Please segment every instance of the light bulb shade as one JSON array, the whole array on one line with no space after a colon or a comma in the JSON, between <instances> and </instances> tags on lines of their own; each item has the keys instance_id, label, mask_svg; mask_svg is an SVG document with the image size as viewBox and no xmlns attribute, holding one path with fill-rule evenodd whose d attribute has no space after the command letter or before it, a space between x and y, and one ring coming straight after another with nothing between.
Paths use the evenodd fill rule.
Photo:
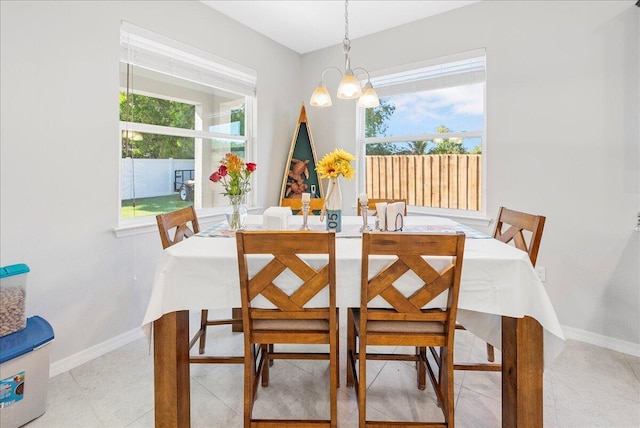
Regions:
<instances>
[{"instance_id":1,"label":"light bulb shade","mask_svg":"<svg viewBox=\"0 0 640 428\"><path fill-rule=\"evenodd\" d=\"M354 75L346 72L344 76L341 80L337 92L337 97L341 99L354 99L359 98L362 94L362 89L359 82Z\"/></svg>"},{"instance_id":2,"label":"light bulb shade","mask_svg":"<svg viewBox=\"0 0 640 428\"><path fill-rule=\"evenodd\" d=\"M310 105L318 107L328 107L332 105L332 101L329 93L325 85L319 85L314 91L311 97L310 101Z\"/></svg>"},{"instance_id":3,"label":"light bulb shade","mask_svg":"<svg viewBox=\"0 0 640 428\"><path fill-rule=\"evenodd\" d=\"M122 138L124 139L128 138L131 141L142 141L143 139L143 135L138 132L127 130L123 130L122 133Z\"/></svg>"},{"instance_id":4,"label":"light bulb shade","mask_svg":"<svg viewBox=\"0 0 640 428\"><path fill-rule=\"evenodd\" d=\"M364 91L363 95L359 98L358 105L359 107L368 108L372 108L376 107L380 105L379 97L371 85L367 84Z\"/></svg>"}]
</instances>

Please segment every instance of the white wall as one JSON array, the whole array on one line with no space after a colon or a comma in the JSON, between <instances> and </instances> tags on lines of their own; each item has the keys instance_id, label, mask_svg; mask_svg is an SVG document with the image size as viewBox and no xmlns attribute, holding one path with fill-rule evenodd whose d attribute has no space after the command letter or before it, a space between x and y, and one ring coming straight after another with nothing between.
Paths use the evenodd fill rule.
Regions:
<instances>
[{"instance_id":1,"label":"white wall","mask_svg":"<svg viewBox=\"0 0 640 428\"><path fill-rule=\"evenodd\" d=\"M117 225L119 200L118 176L120 163L118 117L120 21L125 20L257 70L259 96L257 133L258 196L270 195L273 204L278 198L284 165L300 107L300 56L197 2L94 2L2 2L0 6L1 30L0 238L0 265L27 263L31 269L27 286L27 315L41 315L53 325L56 337L51 360L56 362L139 327L143 317L161 247L157 231L116 239L112 229Z\"/></svg>"},{"instance_id":2,"label":"white wall","mask_svg":"<svg viewBox=\"0 0 640 428\"><path fill-rule=\"evenodd\" d=\"M548 216L537 265L546 267L546 287L562 324L589 333L621 341L640 354L640 233L634 231L636 213L640 208L640 159L639 104L640 10L630 1L577 2L573 1L485 1L353 41L351 63L353 67L364 67L373 72L390 67L485 47L487 58L487 214L494 218L500 205ZM354 103L335 99L331 109L308 108L308 116L319 156L336 147L355 150ZM305 55L303 59L303 87L309 97L324 67L342 64L341 48L336 46ZM343 182L343 197L356 198L354 183ZM334 92L338 77L328 73L327 86Z\"/></svg>"}]
</instances>

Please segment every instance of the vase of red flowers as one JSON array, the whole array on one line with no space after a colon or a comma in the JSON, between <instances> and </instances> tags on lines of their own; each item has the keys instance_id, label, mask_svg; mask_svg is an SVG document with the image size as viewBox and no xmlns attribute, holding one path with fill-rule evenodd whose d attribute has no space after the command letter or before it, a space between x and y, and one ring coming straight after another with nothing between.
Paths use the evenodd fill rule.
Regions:
<instances>
[{"instance_id":1,"label":"vase of red flowers","mask_svg":"<svg viewBox=\"0 0 640 428\"><path fill-rule=\"evenodd\" d=\"M230 201L230 205L225 211L225 216L230 230L237 230L244 229L248 215L248 210L245 202L244 201L244 194L239 196L229 196Z\"/></svg>"},{"instance_id":2,"label":"vase of red flowers","mask_svg":"<svg viewBox=\"0 0 640 428\"><path fill-rule=\"evenodd\" d=\"M221 183L225 190L222 194L229 197L230 205L226 210L225 214L230 230L238 230L244 228L248 216L248 212L245 201L247 193L251 190L250 185L250 176L256 169L256 164L251 162L245 163L236 155L228 152L221 161L218 170L211 174L210 180L215 183Z\"/></svg>"}]
</instances>

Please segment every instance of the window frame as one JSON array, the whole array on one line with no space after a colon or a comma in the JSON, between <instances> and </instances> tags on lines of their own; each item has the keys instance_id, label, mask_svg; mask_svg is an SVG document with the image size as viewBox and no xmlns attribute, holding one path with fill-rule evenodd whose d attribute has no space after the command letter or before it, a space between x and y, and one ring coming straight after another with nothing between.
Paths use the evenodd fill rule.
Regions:
<instances>
[{"instance_id":1,"label":"window frame","mask_svg":"<svg viewBox=\"0 0 640 428\"><path fill-rule=\"evenodd\" d=\"M257 81L257 73L253 70L174 40L122 21L121 30L121 53L119 62L147 69L179 82L179 79L193 82L237 95L239 99L244 99L245 112L244 121L244 135L236 135L218 132L210 132L204 129L196 130L125 121L119 121L119 135L123 136L123 132L137 132L182 137L194 138L195 179L205 183L203 175L208 176L208 172L197 170L198 154L209 141L217 139L244 142L245 152L245 161L254 161L256 153L255 145L257 105L256 91ZM117 223L114 229L117 236L132 234L130 230L155 228L155 216L149 215L123 219L121 212L122 149L119 149ZM134 84L128 92L152 97L196 105L196 127L203 126L198 114L202 105L195 101L137 89ZM225 205L216 207L196 208L200 219L223 215ZM247 202L251 207L257 204L256 178L254 173L251 178L253 191L249 195ZM118 148L123 143L119 137ZM127 91L126 87L121 87L121 91ZM194 206L198 206L197 202L194 198Z\"/></svg>"},{"instance_id":2,"label":"window frame","mask_svg":"<svg viewBox=\"0 0 640 428\"><path fill-rule=\"evenodd\" d=\"M356 107L356 150L358 154L356 184L359 192L366 192L366 144L429 140L436 138L480 138L482 147L482 171L480 188L482 193L480 210L469 210L418 206L412 205L407 208L411 213L446 217L459 219L478 225L487 226L491 220L487 218L486 202L487 198L486 185L487 126L486 53L484 48L387 69L372 73L371 82L381 98L388 96L419 92L476 83L484 82L483 105L483 130L467 132L429 133L383 137L366 137L366 108ZM467 60L472 65L466 70L458 65ZM438 68L444 70L442 76L432 71ZM441 79L441 85L437 84L434 79ZM469 76L465 83L465 73ZM454 67L448 68L451 63Z\"/></svg>"}]
</instances>

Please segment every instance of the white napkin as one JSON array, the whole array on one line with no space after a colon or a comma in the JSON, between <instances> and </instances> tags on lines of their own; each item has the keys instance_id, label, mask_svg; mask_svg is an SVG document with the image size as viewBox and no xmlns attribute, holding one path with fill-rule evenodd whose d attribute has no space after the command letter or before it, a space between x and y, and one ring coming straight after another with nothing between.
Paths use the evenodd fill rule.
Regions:
<instances>
[{"instance_id":1,"label":"white napkin","mask_svg":"<svg viewBox=\"0 0 640 428\"><path fill-rule=\"evenodd\" d=\"M270 207L265 210L263 214L263 225L266 230L286 230L288 226L289 219L292 215L291 207Z\"/></svg>"},{"instance_id":2,"label":"white napkin","mask_svg":"<svg viewBox=\"0 0 640 428\"><path fill-rule=\"evenodd\" d=\"M397 231L403 229L403 217L405 209L405 202L396 202L392 203L386 205L386 226L388 231Z\"/></svg>"},{"instance_id":3,"label":"white napkin","mask_svg":"<svg viewBox=\"0 0 640 428\"><path fill-rule=\"evenodd\" d=\"M379 230L384 231L386 230L386 215L387 203L385 202L376 202L375 205L376 205L376 209L378 220L378 226Z\"/></svg>"}]
</instances>

